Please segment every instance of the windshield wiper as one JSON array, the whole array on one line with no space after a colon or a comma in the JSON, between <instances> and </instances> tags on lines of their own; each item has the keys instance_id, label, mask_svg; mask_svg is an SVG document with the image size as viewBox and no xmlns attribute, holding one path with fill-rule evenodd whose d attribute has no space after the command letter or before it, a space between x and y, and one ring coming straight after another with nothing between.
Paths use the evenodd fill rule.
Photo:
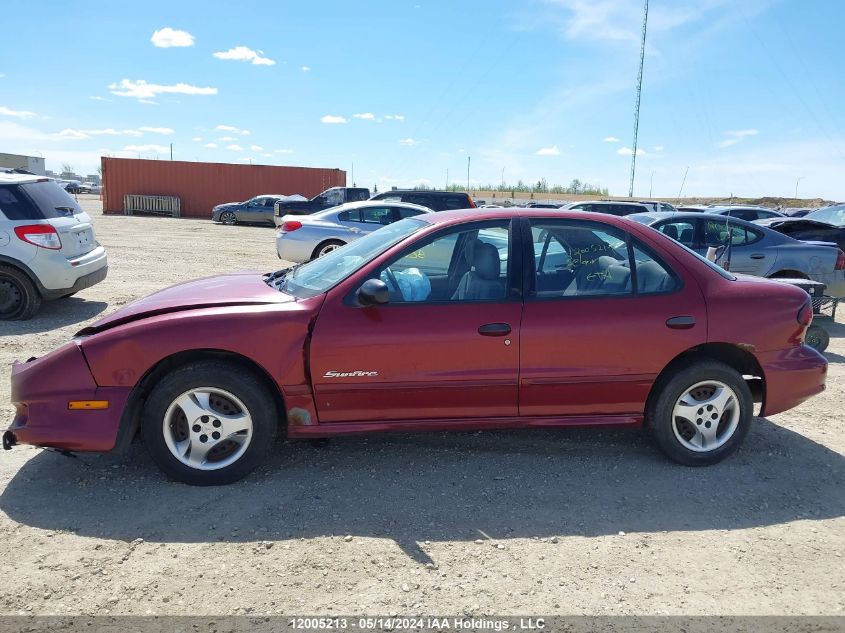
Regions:
<instances>
[{"instance_id":1,"label":"windshield wiper","mask_svg":"<svg viewBox=\"0 0 845 633\"><path fill-rule=\"evenodd\" d=\"M73 214L75 210L73 207L65 206L57 206L54 208L58 211L61 211L66 213L67 214Z\"/></svg>"},{"instance_id":2,"label":"windshield wiper","mask_svg":"<svg viewBox=\"0 0 845 633\"><path fill-rule=\"evenodd\" d=\"M284 288L284 283L287 277L292 274L294 270L302 264L297 264L292 266L267 274L264 282L280 291ZM274 284L279 281L278 285Z\"/></svg>"}]
</instances>

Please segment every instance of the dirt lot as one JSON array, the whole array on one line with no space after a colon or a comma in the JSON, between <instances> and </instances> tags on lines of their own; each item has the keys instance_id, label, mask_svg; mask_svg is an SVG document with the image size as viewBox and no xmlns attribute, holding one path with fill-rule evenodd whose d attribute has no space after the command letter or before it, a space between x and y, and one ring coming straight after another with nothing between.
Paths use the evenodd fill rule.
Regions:
<instances>
[{"instance_id":1,"label":"dirt lot","mask_svg":"<svg viewBox=\"0 0 845 633\"><path fill-rule=\"evenodd\" d=\"M845 326L841 318L831 329L829 390L795 410L757 422L742 451L720 466L697 470L671 465L637 432L511 432L388 436L336 439L324 448L305 443L280 443L268 466L246 480L226 488L193 488L165 481L139 445L124 458L87 456L76 460L22 446L0 455L0 614L56 614L415 613L712 614L843 614L845 610ZM13 359L46 354L88 322L126 302L174 282L223 271L278 268L270 228L224 227L205 221L102 216L94 197L86 203L111 260L108 280L72 298L48 304L32 322L0 324L0 413L10 420L8 367Z\"/></svg>"}]
</instances>

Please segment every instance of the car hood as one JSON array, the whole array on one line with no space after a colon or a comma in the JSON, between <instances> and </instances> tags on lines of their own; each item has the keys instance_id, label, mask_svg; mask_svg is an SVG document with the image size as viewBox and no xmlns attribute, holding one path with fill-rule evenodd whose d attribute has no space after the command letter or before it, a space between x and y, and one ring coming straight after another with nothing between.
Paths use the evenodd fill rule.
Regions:
<instances>
[{"instance_id":1,"label":"car hood","mask_svg":"<svg viewBox=\"0 0 845 633\"><path fill-rule=\"evenodd\" d=\"M271 288L264 281L264 274L252 271L247 271L198 279L169 287L141 299L132 302L122 307L78 332L77 336L90 335L126 323L148 317L167 313L211 307L276 304L294 301L294 297Z\"/></svg>"},{"instance_id":2,"label":"car hood","mask_svg":"<svg viewBox=\"0 0 845 633\"><path fill-rule=\"evenodd\" d=\"M243 204L243 202L230 202L228 203L222 203L214 206L215 210L216 209L235 207L239 206Z\"/></svg>"}]
</instances>

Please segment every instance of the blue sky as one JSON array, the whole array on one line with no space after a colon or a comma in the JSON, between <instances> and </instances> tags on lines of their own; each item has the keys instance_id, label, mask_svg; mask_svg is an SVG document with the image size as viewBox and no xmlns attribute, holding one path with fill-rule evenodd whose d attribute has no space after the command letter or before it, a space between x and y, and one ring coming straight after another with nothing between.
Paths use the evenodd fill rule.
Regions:
<instances>
[{"instance_id":1,"label":"blue sky","mask_svg":"<svg viewBox=\"0 0 845 633\"><path fill-rule=\"evenodd\" d=\"M93 173L102 154L166 158L173 142L175 159L352 168L358 186L385 188L423 183L467 182L467 157L471 157L470 184L518 180L568 184L573 178L608 187L613 194L627 194L642 8L640 0L395 0L365 3L252 1L233 3L149 0L143 3L114 2L6 3L4 40L0 56L0 152L42 154L52 170L67 162L83 173ZM841 37L845 3L838 0L651 0L635 195L677 196L687 166L686 195L791 196L800 177L800 195L845 200L845 73Z\"/></svg>"}]
</instances>

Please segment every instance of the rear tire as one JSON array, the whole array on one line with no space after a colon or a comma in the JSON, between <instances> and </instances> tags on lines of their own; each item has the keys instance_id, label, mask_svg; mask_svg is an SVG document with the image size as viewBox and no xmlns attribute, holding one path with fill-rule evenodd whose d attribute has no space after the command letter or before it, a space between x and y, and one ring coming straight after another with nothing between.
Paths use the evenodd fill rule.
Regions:
<instances>
[{"instance_id":1,"label":"rear tire","mask_svg":"<svg viewBox=\"0 0 845 633\"><path fill-rule=\"evenodd\" d=\"M17 268L5 265L0 265L0 320L27 320L36 314L41 305L42 299L38 290L28 276Z\"/></svg>"},{"instance_id":2,"label":"rear tire","mask_svg":"<svg viewBox=\"0 0 845 633\"><path fill-rule=\"evenodd\" d=\"M829 334L821 325L811 324L807 330L805 337L805 343L819 352L826 350L829 344Z\"/></svg>"},{"instance_id":3,"label":"rear tire","mask_svg":"<svg viewBox=\"0 0 845 633\"><path fill-rule=\"evenodd\" d=\"M238 365L217 360L200 360L181 366L163 377L154 387L144 406L141 423L144 441L153 459L165 474L171 478L190 485L204 486L229 484L246 476L265 460L273 444L279 415L275 402L264 380L252 372Z\"/></svg>"},{"instance_id":4,"label":"rear tire","mask_svg":"<svg viewBox=\"0 0 845 633\"><path fill-rule=\"evenodd\" d=\"M753 416L753 398L748 385L739 373L731 367L720 362L711 360L699 360L683 365L660 379L646 409L646 424L661 449L672 460L685 465L698 466L715 464L735 452L749 432Z\"/></svg>"},{"instance_id":5,"label":"rear tire","mask_svg":"<svg viewBox=\"0 0 845 633\"><path fill-rule=\"evenodd\" d=\"M315 259L323 256L345 245L345 243L339 240L328 240L318 245L313 252L311 259Z\"/></svg>"}]
</instances>

